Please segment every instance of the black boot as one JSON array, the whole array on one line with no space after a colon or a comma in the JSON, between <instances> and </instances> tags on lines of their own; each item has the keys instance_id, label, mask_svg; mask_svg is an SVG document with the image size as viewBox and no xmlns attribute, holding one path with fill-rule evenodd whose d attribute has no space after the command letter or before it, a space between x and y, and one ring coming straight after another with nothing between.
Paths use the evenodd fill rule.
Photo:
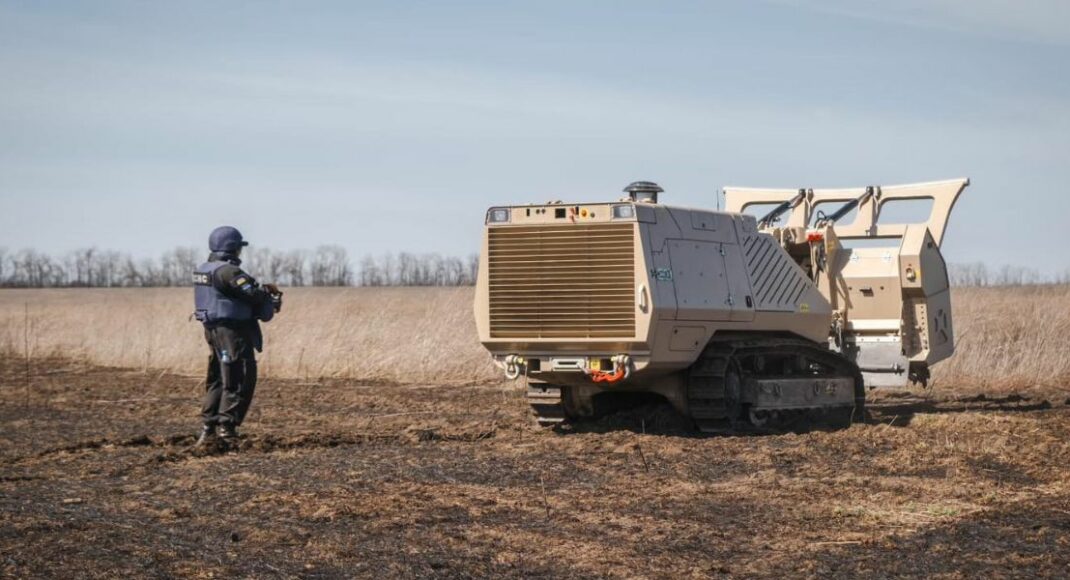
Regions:
<instances>
[{"instance_id":1,"label":"black boot","mask_svg":"<svg viewBox=\"0 0 1070 580\"><path fill-rule=\"evenodd\" d=\"M239 437L236 426L228 424L224 424L219 426L218 434L222 439L228 443L236 443Z\"/></svg>"},{"instance_id":2,"label":"black boot","mask_svg":"<svg viewBox=\"0 0 1070 580\"><path fill-rule=\"evenodd\" d=\"M208 444L215 440L216 436L215 427L211 425L204 425L196 442L196 446L200 447Z\"/></svg>"}]
</instances>

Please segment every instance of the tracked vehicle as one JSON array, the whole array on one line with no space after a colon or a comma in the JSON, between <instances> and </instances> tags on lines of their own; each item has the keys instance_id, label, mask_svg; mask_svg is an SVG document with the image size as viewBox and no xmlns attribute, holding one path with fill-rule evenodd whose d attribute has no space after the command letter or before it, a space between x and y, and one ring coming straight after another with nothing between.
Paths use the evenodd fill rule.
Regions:
<instances>
[{"instance_id":1,"label":"tracked vehicle","mask_svg":"<svg viewBox=\"0 0 1070 580\"><path fill-rule=\"evenodd\" d=\"M867 388L896 388L928 381L930 367L954 352L948 277L940 248L951 209L969 183L968 178L907 185L830 190L725 188L726 212L659 204L660 187L650 182L635 182L623 190L629 195L614 202L495 207L488 210L474 309L481 342L509 378L526 381L528 398L538 422L547 425L590 417L615 397L637 393L658 393L705 432L771 428L791 422L821 420L843 425L862 418ZM926 203L924 215L903 216L901 203Z\"/></svg>"}]
</instances>

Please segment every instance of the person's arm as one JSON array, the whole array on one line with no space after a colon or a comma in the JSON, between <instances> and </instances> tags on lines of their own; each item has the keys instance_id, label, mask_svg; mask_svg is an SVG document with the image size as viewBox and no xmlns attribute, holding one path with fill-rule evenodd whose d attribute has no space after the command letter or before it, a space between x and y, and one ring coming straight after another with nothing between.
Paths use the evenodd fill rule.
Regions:
<instances>
[{"instance_id":1,"label":"person's arm","mask_svg":"<svg viewBox=\"0 0 1070 580\"><path fill-rule=\"evenodd\" d=\"M259 307L272 302L272 294L264 288L250 275L246 273L236 266L229 265L219 268L215 281L219 290L229 297Z\"/></svg>"}]
</instances>

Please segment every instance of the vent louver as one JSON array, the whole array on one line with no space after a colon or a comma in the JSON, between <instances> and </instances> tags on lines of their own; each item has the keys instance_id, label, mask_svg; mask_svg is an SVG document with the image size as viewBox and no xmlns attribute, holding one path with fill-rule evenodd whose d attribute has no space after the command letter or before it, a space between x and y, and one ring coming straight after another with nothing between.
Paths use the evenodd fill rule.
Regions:
<instances>
[{"instance_id":1,"label":"vent louver","mask_svg":"<svg viewBox=\"0 0 1070 580\"><path fill-rule=\"evenodd\" d=\"M632 338L635 333L635 293L634 224L582 225L501 227L489 229L489 279L490 331L493 338Z\"/></svg>"},{"instance_id":2,"label":"vent louver","mask_svg":"<svg viewBox=\"0 0 1070 580\"><path fill-rule=\"evenodd\" d=\"M795 311L799 301L812 284L804 272L780 247L772 236L760 233L749 235L744 241L744 248L753 291L756 309L768 311Z\"/></svg>"}]
</instances>

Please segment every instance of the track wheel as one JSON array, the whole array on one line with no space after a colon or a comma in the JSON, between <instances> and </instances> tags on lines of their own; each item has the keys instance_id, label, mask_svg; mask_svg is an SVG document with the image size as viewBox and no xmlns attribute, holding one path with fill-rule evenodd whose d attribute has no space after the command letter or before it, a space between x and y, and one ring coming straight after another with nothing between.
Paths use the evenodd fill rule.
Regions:
<instances>
[{"instance_id":1,"label":"track wheel","mask_svg":"<svg viewBox=\"0 0 1070 580\"><path fill-rule=\"evenodd\" d=\"M545 427L551 427L562 423L566 418L566 412L563 398L565 388L560 386L545 384L529 384L526 395L529 404L539 425Z\"/></svg>"}]
</instances>

